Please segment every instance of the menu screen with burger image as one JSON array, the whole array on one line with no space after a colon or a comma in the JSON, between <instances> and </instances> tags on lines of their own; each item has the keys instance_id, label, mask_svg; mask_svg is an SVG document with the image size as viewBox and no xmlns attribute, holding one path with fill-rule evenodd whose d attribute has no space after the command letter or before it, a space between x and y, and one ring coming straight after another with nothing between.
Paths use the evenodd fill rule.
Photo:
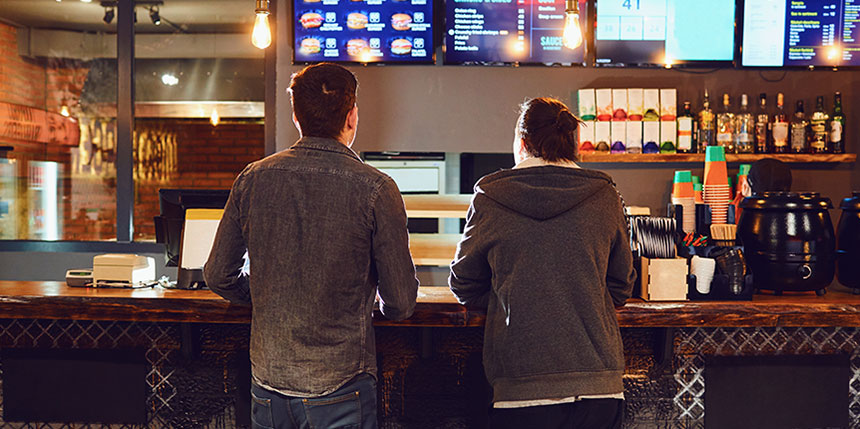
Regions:
<instances>
[{"instance_id":1,"label":"menu screen with burger image","mask_svg":"<svg viewBox=\"0 0 860 429\"><path fill-rule=\"evenodd\" d=\"M584 63L585 43L574 49L564 47L562 38L565 14L565 0L446 0L446 22L444 58L446 64L506 64L511 63L558 64L571 65ZM587 28L586 0L579 0L580 26L584 32Z\"/></svg>"},{"instance_id":2,"label":"menu screen with burger image","mask_svg":"<svg viewBox=\"0 0 860 429\"><path fill-rule=\"evenodd\" d=\"M375 62L396 63L432 63L434 54L432 20L433 16L432 0L294 0L293 5L294 23L294 61L298 63L327 62L348 62L371 63Z\"/></svg>"}]
</instances>

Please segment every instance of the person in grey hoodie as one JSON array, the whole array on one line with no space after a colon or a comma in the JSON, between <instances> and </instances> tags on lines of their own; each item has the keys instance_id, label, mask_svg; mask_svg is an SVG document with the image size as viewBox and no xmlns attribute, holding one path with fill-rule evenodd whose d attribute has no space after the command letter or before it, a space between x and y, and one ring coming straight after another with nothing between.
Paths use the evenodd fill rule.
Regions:
<instances>
[{"instance_id":1,"label":"person in grey hoodie","mask_svg":"<svg viewBox=\"0 0 860 429\"><path fill-rule=\"evenodd\" d=\"M450 271L449 286L462 305L487 308L483 355L486 376L493 388L493 406L490 417L492 428L621 428L624 410L622 375L624 368L623 348L615 311L630 297L635 278L623 204L611 178L604 173L578 167L577 135L578 119L558 99L538 98L524 102L516 128L513 146L516 163L513 169L496 172L479 180L467 216L466 226Z\"/></svg>"}]
</instances>

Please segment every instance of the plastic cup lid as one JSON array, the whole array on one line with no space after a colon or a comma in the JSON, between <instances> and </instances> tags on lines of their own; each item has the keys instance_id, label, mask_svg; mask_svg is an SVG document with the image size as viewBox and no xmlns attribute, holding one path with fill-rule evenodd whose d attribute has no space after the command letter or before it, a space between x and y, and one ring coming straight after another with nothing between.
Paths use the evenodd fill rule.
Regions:
<instances>
[{"instance_id":1,"label":"plastic cup lid","mask_svg":"<svg viewBox=\"0 0 860 429\"><path fill-rule=\"evenodd\" d=\"M674 176L674 183L682 183L693 182L692 177L692 172L689 170L681 170L679 171L675 171Z\"/></svg>"}]
</instances>

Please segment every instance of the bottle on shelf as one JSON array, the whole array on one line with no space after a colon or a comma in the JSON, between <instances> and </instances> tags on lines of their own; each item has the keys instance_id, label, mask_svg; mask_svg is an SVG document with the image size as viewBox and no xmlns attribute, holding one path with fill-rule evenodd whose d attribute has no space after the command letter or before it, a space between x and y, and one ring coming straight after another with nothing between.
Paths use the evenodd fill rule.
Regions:
<instances>
[{"instance_id":1,"label":"bottle on shelf","mask_svg":"<svg viewBox=\"0 0 860 429\"><path fill-rule=\"evenodd\" d=\"M681 113L677 119L677 130L678 134L677 145L677 152L682 153L696 153L697 149L697 125L692 113L690 101L684 101Z\"/></svg>"},{"instance_id":2,"label":"bottle on shelf","mask_svg":"<svg viewBox=\"0 0 860 429\"><path fill-rule=\"evenodd\" d=\"M720 113L717 114L716 123L716 145L725 147L725 153L735 153L734 140L735 115L731 110L729 93L723 94L723 108Z\"/></svg>"},{"instance_id":3,"label":"bottle on shelf","mask_svg":"<svg viewBox=\"0 0 860 429\"><path fill-rule=\"evenodd\" d=\"M796 109L794 117L791 122L790 129L790 147L792 153L809 153L809 139L810 135L809 128L809 123L805 116L803 100L797 100Z\"/></svg>"},{"instance_id":4,"label":"bottle on shelf","mask_svg":"<svg viewBox=\"0 0 860 429\"><path fill-rule=\"evenodd\" d=\"M811 132L810 137L810 153L817 154L826 153L828 150L828 141L827 124L829 116L824 110L824 96L818 96L816 100L816 106L815 110L812 114L810 121L810 128Z\"/></svg>"},{"instance_id":5,"label":"bottle on shelf","mask_svg":"<svg viewBox=\"0 0 860 429\"><path fill-rule=\"evenodd\" d=\"M789 125L787 116L784 109L784 96L782 92L777 94L776 104L777 108L773 118L773 122L771 126L772 132L772 153L789 153Z\"/></svg>"},{"instance_id":6,"label":"bottle on shelf","mask_svg":"<svg viewBox=\"0 0 860 429\"><path fill-rule=\"evenodd\" d=\"M747 94L741 94L741 108L735 118L734 146L737 153L754 153L754 148L753 138L755 132L753 115L749 112Z\"/></svg>"},{"instance_id":7,"label":"bottle on shelf","mask_svg":"<svg viewBox=\"0 0 860 429\"><path fill-rule=\"evenodd\" d=\"M767 109L766 93L760 93L759 108L755 116L755 153L769 153L770 149L769 145L770 123L769 115Z\"/></svg>"},{"instance_id":8,"label":"bottle on shelf","mask_svg":"<svg viewBox=\"0 0 860 429\"><path fill-rule=\"evenodd\" d=\"M829 129L830 143L830 152L840 154L845 152L844 139L845 119L842 109L841 92L836 92L834 96L834 106L832 115L830 119Z\"/></svg>"},{"instance_id":9,"label":"bottle on shelf","mask_svg":"<svg viewBox=\"0 0 860 429\"><path fill-rule=\"evenodd\" d=\"M715 117L710 105L708 93L706 89L705 91L702 110L698 114L698 152L705 153L706 147L715 145Z\"/></svg>"}]
</instances>

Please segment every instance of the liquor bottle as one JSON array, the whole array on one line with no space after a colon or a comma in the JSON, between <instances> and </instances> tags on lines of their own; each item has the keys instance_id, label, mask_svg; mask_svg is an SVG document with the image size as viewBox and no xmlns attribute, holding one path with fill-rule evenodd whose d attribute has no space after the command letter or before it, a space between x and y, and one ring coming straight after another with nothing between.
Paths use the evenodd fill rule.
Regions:
<instances>
[{"instance_id":1,"label":"liquor bottle","mask_svg":"<svg viewBox=\"0 0 860 429\"><path fill-rule=\"evenodd\" d=\"M766 100L766 94L761 92L760 97L759 109L755 117L755 149L756 153L769 153L769 130L770 126L769 115L767 111Z\"/></svg>"},{"instance_id":2,"label":"liquor bottle","mask_svg":"<svg viewBox=\"0 0 860 429\"><path fill-rule=\"evenodd\" d=\"M776 112L774 115L772 126L772 136L773 142L772 151L775 153L789 153L789 148L788 144L789 136L789 126L786 114L784 108L784 97L783 93L778 93L776 102L777 108Z\"/></svg>"},{"instance_id":3,"label":"liquor bottle","mask_svg":"<svg viewBox=\"0 0 860 429\"><path fill-rule=\"evenodd\" d=\"M735 153L734 140L735 115L731 111L729 94L723 94L723 108L721 112L717 114L716 123L716 137L717 145L725 147L725 153Z\"/></svg>"},{"instance_id":4,"label":"liquor bottle","mask_svg":"<svg viewBox=\"0 0 860 429\"><path fill-rule=\"evenodd\" d=\"M816 108L811 117L810 122L810 128L811 132L810 137L810 152L816 154L826 153L828 149L828 140L827 125L829 117L824 110L824 96L818 96L816 100Z\"/></svg>"},{"instance_id":5,"label":"liquor bottle","mask_svg":"<svg viewBox=\"0 0 860 429\"><path fill-rule=\"evenodd\" d=\"M842 108L841 92L836 92L834 96L834 106L830 124L830 151L833 153L845 153L844 138L844 132L845 120Z\"/></svg>"},{"instance_id":6,"label":"liquor bottle","mask_svg":"<svg viewBox=\"0 0 860 429\"><path fill-rule=\"evenodd\" d=\"M702 110L698 114L698 151L701 153L705 153L707 146L713 146L715 143L715 119L714 114L710 107L708 92L706 89L705 91Z\"/></svg>"},{"instance_id":7,"label":"liquor bottle","mask_svg":"<svg viewBox=\"0 0 860 429\"><path fill-rule=\"evenodd\" d=\"M791 122L790 127L791 131L790 136L790 145L792 153L809 153L809 123L805 117L803 100L797 100L796 109L794 117Z\"/></svg>"},{"instance_id":8,"label":"liquor bottle","mask_svg":"<svg viewBox=\"0 0 860 429\"><path fill-rule=\"evenodd\" d=\"M734 145L737 153L754 153L754 148L753 140L754 134L754 122L753 117L748 108L748 99L747 94L742 94L741 99L741 107L740 111L735 118L735 124Z\"/></svg>"},{"instance_id":9,"label":"liquor bottle","mask_svg":"<svg viewBox=\"0 0 860 429\"><path fill-rule=\"evenodd\" d=\"M693 118L691 108L691 102L687 101L684 101L682 110L677 119L677 153L695 153L697 148L696 141L696 123Z\"/></svg>"}]
</instances>

